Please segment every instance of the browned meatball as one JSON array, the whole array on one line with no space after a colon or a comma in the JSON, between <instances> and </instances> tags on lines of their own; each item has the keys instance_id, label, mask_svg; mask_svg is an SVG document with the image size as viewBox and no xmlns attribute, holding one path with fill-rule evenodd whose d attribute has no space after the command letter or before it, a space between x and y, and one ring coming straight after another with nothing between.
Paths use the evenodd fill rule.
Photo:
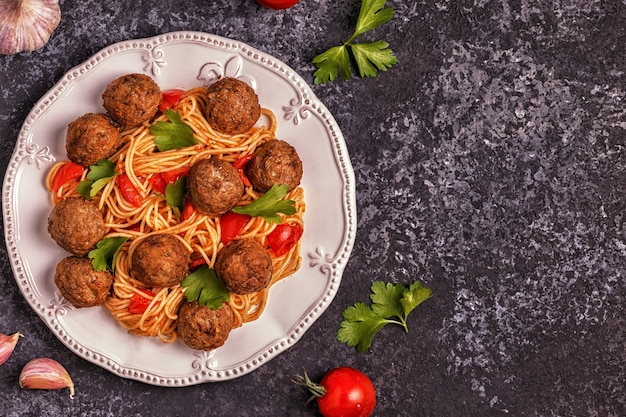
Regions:
<instances>
[{"instance_id":1,"label":"browned meatball","mask_svg":"<svg viewBox=\"0 0 626 417\"><path fill-rule=\"evenodd\" d=\"M180 307L177 324L177 334L186 345L192 349L209 351L223 345L234 325L234 314L230 306L225 302L217 311L201 305L196 301L191 303L186 302Z\"/></svg>"},{"instance_id":2,"label":"browned meatball","mask_svg":"<svg viewBox=\"0 0 626 417\"><path fill-rule=\"evenodd\" d=\"M113 275L107 270L99 271L93 270L91 258L71 256L63 259L57 264L54 277L54 281L62 296L75 307L80 308L97 306L103 304L110 292L110 289L113 283Z\"/></svg>"},{"instance_id":3,"label":"browned meatball","mask_svg":"<svg viewBox=\"0 0 626 417\"><path fill-rule=\"evenodd\" d=\"M284 141L275 139L264 143L256 149L246 167L246 174L250 182L257 191L266 192L274 185L279 184L283 184L288 186L288 190L291 191L299 185L303 174L303 168L301 160L294 147Z\"/></svg>"},{"instance_id":4,"label":"browned meatball","mask_svg":"<svg viewBox=\"0 0 626 417\"><path fill-rule=\"evenodd\" d=\"M134 127L151 120L156 114L162 99L162 93L159 87L151 77L143 74L127 74L116 79L108 85L102 95L104 107L113 119L122 126L127 127Z\"/></svg>"},{"instance_id":5,"label":"browned meatball","mask_svg":"<svg viewBox=\"0 0 626 417\"><path fill-rule=\"evenodd\" d=\"M234 166L228 162L215 158L211 158L198 161L192 167L187 178L187 187L190 199L194 206L200 213L211 216L218 216L225 213L234 207L240 200L244 192L244 184L239 174Z\"/></svg>"},{"instance_id":6,"label":"browned meatball","mask_svg":"<svg viewBox=\"0 0 626 417\"><path fill-rule=\"evenodd\" d=\"M218 252L215 264L215 271L217 276L224 284L229 291L238 294L247 294L253 292L257 292L265 288L269 283L271 279L273 267L271 257L268 251L264 248L257 241L250 239L243 239L233 241Z\"/></svg>"},{"instance_id":7,"label":"browned meatball","mask_svg":"<svg viewBox=\"0 0 626 417\"><path fill-rule=\"evenodd\" d=\"M179 284L189 272L190 254L187 248L176 236L168 234L153 234L141 241L134 249L131 259L131 275L136 279L142 282L149 287L167 287Z\"/></svg>"},{"instance_id":8,"label":"browned meatball","mask_svg":"<svg viewBox=\"0 0 626 417\"><path fill-rule=\"evenodd\" d=\"M76 163L87 167L114 154L121 144L121 137L119 127L113 125L109 117L103 113L88 113L71 122L68 126L66 136L66 150L68 159Z\"/></svg>"},{"instance_id":9,"label":"browned meatball","mask_svg":"<svg viewBox=\"0 0 626 417\"><path fill-rule=\"evenodd\" d=\"M207 88L207 94L208 98L205 109L205 117L212 128L222 133L234 135L247 132L253 126L259 118L261 113L261 108L259 104L258 97L254 90L246 83L235 78L228 77L219 80Z\"/></svg>"},{"instance_id":10,"label":"browned meatball","mask_svg":"<svg viewBox=\"0 0 626 417\"><path fill-rule=\"evenodd\" d=\"M95 247L98 242L103 238L106 232L106 227L102 215L94 202L86 200L81 197L69 197L62 200L53 208L48 220L48 232L58 245L67 251L75 255L81 256L86 254Z\"/></svg>"}]
</instances>

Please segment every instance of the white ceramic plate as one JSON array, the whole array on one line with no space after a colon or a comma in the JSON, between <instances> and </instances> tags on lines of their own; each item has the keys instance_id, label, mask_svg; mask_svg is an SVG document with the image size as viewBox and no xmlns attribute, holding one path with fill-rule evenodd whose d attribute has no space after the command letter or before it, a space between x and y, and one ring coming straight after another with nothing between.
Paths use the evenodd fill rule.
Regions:
<instances>
[{"instance_id":1,"label":"white ceramic plate","mask_svg":"<svg viewBox=\"0 0 626 417\"><path fill-rule=\"evenodd\" d=\"M32 109L22 127L3 183L3 209L6 244L17 284L26 300L52 331L66 346L80 356L120 376L162 386L180 386L231 379L254 370L294 344L323 312L334 298L354 242L356 228L355 179L343 137L333 117L302 78L281 61L240 42L200 32L175 32L151 38L121 42L108 47L68 72ZM211 352L193 351L180 342L165 344L156 339L130 335L117 324L105 308L75 309L62 299L53 282L54 267L67 254L54 243L47 233L47 219L52 207L44 183L46 173L55 161L66 159L65 136L67 124L84 113L102 111L101 95L107 84L117 77L132 72L144 73L153 77L162 89L195 87L208 84L222 76L238 77L250 83L256 90L262 105L274 111L279 119L277 136L296 147L304 166L303 185L307 207L302 247L303 265L295 275L281 281L271 288L267 308L259 319L232 331L225 345Z\"/></svg>"}]
</instances>

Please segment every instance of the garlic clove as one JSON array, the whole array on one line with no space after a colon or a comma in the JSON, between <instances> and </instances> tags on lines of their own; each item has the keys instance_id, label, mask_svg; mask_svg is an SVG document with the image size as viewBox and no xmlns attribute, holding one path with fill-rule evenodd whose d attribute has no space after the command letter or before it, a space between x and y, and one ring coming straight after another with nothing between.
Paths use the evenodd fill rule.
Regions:
<instances>
[{"instance_id":1,"label":"garlic clove","mask_svg":"<svg viewBox=\"0 0 626 417\"><path fill-rule=\"evenodd\" d=\"M57 0L0 0L0 54L15 54L24 51L32 51L40 48L47 43L52 33L60 23L61 17L61 11Z\"/></svg>"},{"instance_id":2,"label":"garlic clove","mask_svg":"<svg viewBox=\"0 0 626 417\"><path fill-rule=\"evenodd\" d=\"M7 361L13 352L20 336L23 336L18 332L12 335L8 335L0 334L0 366Z\"/></svg>"},{"instance_id":3,"label":"garlic clove","mask_svg":"<svg viewBox=\"0 0 626 417\"><path fill-rule=\"evenodd\" d=\"M19 377L19 383L21 388L30 389L38 389L55 390L65 388L70 388L70 398L74 397L74 385L66 369L58 362L49 358L35 358L28 362L23 368Z\"/></svg>"}]
</instances>

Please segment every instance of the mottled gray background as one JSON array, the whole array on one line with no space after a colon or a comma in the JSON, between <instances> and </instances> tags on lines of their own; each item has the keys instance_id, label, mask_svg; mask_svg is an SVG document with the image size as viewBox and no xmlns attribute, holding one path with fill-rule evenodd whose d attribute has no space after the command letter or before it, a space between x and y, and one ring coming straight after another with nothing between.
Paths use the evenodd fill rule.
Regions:
<instances>
[{"instance_id":1,"label":"mottled gray background","mask_svg":"<svg viewBox=\"0 0 626 417\"><path fill-rule=\"evenodd\" d=\"M357 180L358 231L355 247L335 302L295 346L252 373L228 382L174 389L157 387L120 378L80 358L63 346L28 306L15 284L4 247L0 263L0 333L24 332L15 354L0 369L0 414L7 416L313 416L317 408L303 405L308 395L290 381L304 366L316 380L332 367L351 364L370 375L379 393L375 416L573 416L626 417L626 317L624 310L626 255L626 227L624 193L626 185L626 60L626 0L454 0L424 1L398 0L386 2L397 11L394 19L363 39L387 39L400 62L377 78L340 81L313 89L335 117L346 139ZM285 12L261 8L252 0L180 1L61 1L62 23L41 51L0 57L0 154L4 173L21 125L32 106L65 72L113 42L179 30L199 30L243 41L286 62L312 84L312 57L347 38L353 29L360 1L305 1ZM367 299L373 279L407 284L418 278L432 288L436 296L411 314L409 335L399 328L385 328L367 354L360 354L334 339L344 307ZM21 367L33 356L50 356L65 364L76 384L77 396L71 401L66 392L23 391L16 382Z\"/></svg>"}]
</instances>

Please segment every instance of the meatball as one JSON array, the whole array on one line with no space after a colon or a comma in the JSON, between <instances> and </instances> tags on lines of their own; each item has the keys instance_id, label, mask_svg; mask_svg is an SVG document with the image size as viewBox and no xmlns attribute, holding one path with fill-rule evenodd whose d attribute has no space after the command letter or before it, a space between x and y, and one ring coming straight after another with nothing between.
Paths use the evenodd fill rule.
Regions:
<instances>
[{"instance_id":1,"label":"meatball","mask_svg":"<svg viewBox=\"0 0 626 417\"><path fill-rule=\"evenodd\" d=\"M235 78L228 77L219 80L207 88L207 101L204 113L207 120L212 128L222 133L233 135L247 132L256 122L259 118L261 113L261 108L259 104L258 97L254 90L246 83Z\"/></svg>"},{"instance_id":2,"label":"meatball","mask_svg":"<svg viewBox=\"0 0 626 417\"><path fill-rule=\"evenodd\" d=\"M246 167L246 174L250 182L255 189L261 192L267 192L274 184L283 184L288 186L288 190L291 191L299 185L302 177L303 171L302 162L294 147L284 141L276 139L264 143L256 149Z\"/></svg>"},{"instance_id":3,"label":"meatball","mask_svg":"<svg viewBox=\"0 0 626 417\"><path fill-rule=\"evenodd\" d=\"M136 279L142 282L148 287L169 287L179 284L189 274L190 254L187 248L176 236L168 234L153 234L144 239L135 247L131 257L131 276Z\"/></svg>"},{"instance_id":4,"label":"meatball","mask_svg":"<svg viewBox=\"0 0 626 417\"><path fill-rule=\"evenodd\" d=\"M94 202L86 200L81 197L69 197L60 201L52 210L48 219L48 231L50 235L57 244L65 250L75 255L81 256L85 255L96 246L96 244L106 235L106 227L102 215Z\"/></svg>"},{"instance_id":5,"label":"meatball","mask_svg":"<svg viewBox=\"0 0 626 417\"><path fill-rule=\"evenodd\" d=\"M219 309L214 310L206 306L202 306L196 301L191 303L187 302L183 303L179 310L177 326L177 335L180 337L184 344L193 349L209 351L223 345L234 325L235 320L233 311L229 305L225 302Z\"/></svg>"},{"instance_id":6,"label":"meatball","mask_svg":"<svg viewBox=\"0 0 626 417\"><path fill-rule=\"evenodd\" d=\"M187 187L190 199L196 209L201 213L210 216L218 216L225 213L234 207L240 200L244 192L244 185L241 177L234 166L228 162L214 158L197 161L192 167L187 178Z\"/></svg>"},{"instance_id":7,"label":"meatball","mask_svg":"<svg viewBox=\"0 0 626 417\"><path fill-rule=\"evenodd\" d=\"M121 137L119 127L113 125L108 115L101 113L88 113L71 122L68 126L66 136L66 150L68 158L72 161L85 167L92 165L102 159L110 157L121 146Z\"/></svg>"},{"instance_id":8,"label":"meatball","mask_svg":"<svg viewBox=\"0 0 626 417\"><path fill-rule=\"evenodd\" d=\"M215 264L215 271L218 278L223 282L225 286L230 292L238 294L246 294L259 291L265 288L269 283L271 279L273 267L271 257L268 251L264 248L257 241L250 239L243 239L233 241L218 252Z\"/></svg>"},{"instance_id":9,"label":"meatball","mask_svg":"<svg viewBox=\"0 0 626 417\"><path fill-rule=\"evenodd\" d=\"M57 264L54 279L55 284L63 297L74 306L78 308L90 307L102 305L108 296L113 282L113 276L108 270L98 271L93 269L91 259L84 257L71 256L63 259Z\"/></svg>"},{"instance_id":10,"label":"meatball","mask_svg":"<svg viewBox=\"0 0 626 417\"><path fill-rule=\"evenodd\" d=\"M103 105L114 121L125 127L135 127L140 125L145 122L149 121L157 114L162 98L162 93L159 87L151 77L143 74L127 74L116 79L109 84L105 89L102 95Z\"/></svg>"}]
</instances>

